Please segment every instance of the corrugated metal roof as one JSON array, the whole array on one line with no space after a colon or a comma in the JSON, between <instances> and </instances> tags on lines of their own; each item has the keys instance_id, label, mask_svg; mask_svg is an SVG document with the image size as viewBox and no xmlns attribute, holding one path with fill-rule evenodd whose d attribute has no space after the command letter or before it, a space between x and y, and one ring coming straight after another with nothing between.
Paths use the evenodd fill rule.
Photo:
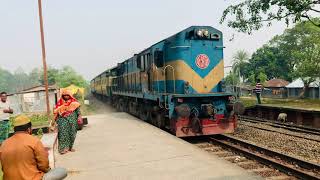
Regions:
<instances>
[{"instance_id":1,"label":"corrugated metal roof","mask_svg":"<svg viewBox=\"0 0 320 180\"><path fill-rule=\"evenodd\" d=\"M304 84L302 80L301 79L301 78L295 80L294 81L286 86L288 88L303 88L304 86ZM318 80L316 81L311 83L309 87L319 87L320 83L320 80Z\"/></svg>"},{"instance_id":2,"label":"corrugated metal roof","mask_svg":"<svg viewBox=\"0 0 320 180\"><path fill-rule=\"evenodd\" d=\"M28 93L35 92L45 91L45 86L41 85L40 86L36 86L28 89L26 89L22 91L17 93L18 94ZM49 91L55 90L57 89L56 86L50 86L48 87Z\"/></svg>"}]
</instances>

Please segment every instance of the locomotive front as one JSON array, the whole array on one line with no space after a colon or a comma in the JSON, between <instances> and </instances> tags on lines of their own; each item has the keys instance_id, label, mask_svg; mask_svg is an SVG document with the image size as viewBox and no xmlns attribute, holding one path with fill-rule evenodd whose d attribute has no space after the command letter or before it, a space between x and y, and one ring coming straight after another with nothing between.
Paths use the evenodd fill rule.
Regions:
<instances>
[{"instance_id":1,"label":"locomotive front","mask_svg":"<svg viewBox=\"0 0 320 180\"><path fill-rule=\"evenodd\" d=\"M222 33L214 28L206 26L191 27L166 40L165 60L166 66L171 68L171 71L166 72L166 89L169 94L166 98L169 111L170 127L172 132L174 132L178 137L204 135L228 133L232 133L236 127L237 118L236 114L244 110L242 105L234 102L234 96L225 92L223 80L224 76L223 45Z\"/></svg>"}]
</instances>

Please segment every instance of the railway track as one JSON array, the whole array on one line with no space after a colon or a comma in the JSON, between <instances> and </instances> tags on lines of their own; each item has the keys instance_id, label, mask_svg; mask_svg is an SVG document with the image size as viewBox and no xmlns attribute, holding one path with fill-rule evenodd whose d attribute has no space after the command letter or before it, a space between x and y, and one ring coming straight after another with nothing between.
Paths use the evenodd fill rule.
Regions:
<instances>
[{"instance_id":1,"label":"railway track","mask_svg":"<svg viewBox=\"0 0 320 180\"><path fill-rule=\"evenodd\" d=\"M280 153L252 144L231 136L227 135L220 135L216 136L208 137L204 140L210 145L200 145L199 147L212 152L220 157L221 157L236 164L245 169L247 169L267 179L309 179L307 180L313 179L320 180L320 165L301 160L284 154Z\"/></svg>"},{"instance_id":2,"label":"railway track","mask_svg":"<svg viewBox=\"0 0 320 180\"><path fill-rule=\"evenodd\" d=\"M309 127L298 125L286 123L283 123L269 120L258 118L247 116L239 116L239 120L241 123L241 121L254 123L258 123L268 125L273 127L286 129L291 131L304 133L309 134L316 135L320 136L320 129L316 128Z\"/></svg>"},{"instance_id":3,"label":"railway track","mask_svg":"<svg viewBox=\"0 0 320 180\"><path fill-rule=\"evenodd\" d=\"M295 137L304 139L313 141L320 142L320 135L319 138L312 138L304 136L303 134L306 134L304 133L300 135L295 134L291 133L288 133L280 131L273 129L266 128L262 127L260 127L253 125L248 124L241 122L240 122L241 124L246 126L249 127L258 129L271 132L274 132L286 135Z\"/></svg>"}]
</instances>

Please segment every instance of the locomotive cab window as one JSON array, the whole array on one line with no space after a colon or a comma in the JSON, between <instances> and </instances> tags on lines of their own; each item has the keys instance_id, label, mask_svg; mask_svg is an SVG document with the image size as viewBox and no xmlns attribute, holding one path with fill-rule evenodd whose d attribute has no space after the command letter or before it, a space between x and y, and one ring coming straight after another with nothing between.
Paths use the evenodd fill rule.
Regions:
<instances>
[{"instance_id":1,"label":"locomotive cab window","mask_svg":"<svg viewBox=\"0 0 320 180\"><path fill-rule=\"evenodd\" d=\"M138 63L136 64L141 65L137 67L139 67L141 71L145 71L145 69L144 56L142 55L138 57Z\"/></svg>"},{"instance_id":2,"label":"locomotive cab window","mask_svg":"<svg viewBox=\"0 0 320 180\"><path fill-rule=\"evenodd\" d=\"M154 62L157 67L163 67L164 65L163 51L160 51L158 50L154 52Z\"/></svg>"},{"instance_id":3,"label":"locomotive cab window","mask_svg":"<svg viewBox=\"0 0 320 180\"><path fill-rule=\"evenodd\" d=\"M151 66L151 55L152 54L148 53L144 55L145 59L144 57L145 70L149 70L149 69Z\"/></svg>"},{"instance_id":4,"label":"locomotive cab window","mask_svg":"<svg viewBox=\"0 0 320 180\"><path fill-rule=\"evenodd\" d=\"M137 68L141 69L141 57L139 55L136 59Z\"/></svg>"}]
</instances>

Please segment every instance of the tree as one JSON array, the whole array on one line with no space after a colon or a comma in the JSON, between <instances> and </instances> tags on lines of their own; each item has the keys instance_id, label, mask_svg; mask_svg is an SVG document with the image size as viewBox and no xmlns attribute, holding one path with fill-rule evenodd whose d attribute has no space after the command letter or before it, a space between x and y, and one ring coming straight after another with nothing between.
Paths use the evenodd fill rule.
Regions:
<instances>
[{"instance_id":1,"label":"tree","mask_svg":"<svg viewBox=\"0 0 320 180\"><path fill-rule=\"evenodd\" d=\"M246 65L248 60L249 60L249 55L246 51L242 50L240 50L236 52L233 57L233 63L232 68L233 66L233 72L239 76L239 81L241 80L241 76L242 76L244 80L245 79L243 71L242 71Z\"/></svg>"},{"instance_id":2,"label":"tree","mask_svg":"<svg viewBox=\"0 0 320 180\"><path fill-rule=\"evenodd\" d=\"M320 28L315 27L312 22L305 21L298 24L293 28L286 30L284 34L277 38L278 46L282 50L282 54L291 62L292 70L292 78L301 78L304 83L304 87L302 92L300 95L301 98L305 97L305 94L308 92L310 84L318 78L320 78L319 72L320 54L319 55L320 47ZM318 18L313 19L313 21L320 24L320 19Z\"/></svg>"},{"instance_id":3,"label":"tree","mask_svg":"<svg viewBox=\"0 0 320 180\"><path fill-rule=\"evenodd\" d=\"M7 92L11 93L15 90L11 89L12 83L9 83L14 79L12 74L8 71L3 69L0 66L0 92L4 91Z\"/></svg>"},{"instance_id":4,"label":"tree","mask_svg":"<svg viewBox=\"0 0 320 180\"><path fill-rule=\"evenodd\" d=\"M300 97L303 97L308 90L309 84L319 78L320 78L320 66L320 28L316 27L309 21L303 21L305 22L298 23L292 28L288 29L282 34L274 37L273 39L253 53L247 64L243 69L244 76L248 77L248 81L252 83L255 79L259 78L262 80L266 75L266 79L279 78L291 81L297 78L301 78L304 83L304 90ZM315 17L312 21L320 24L320 19Z\"/></svg>"},{"instance_id":5,"label":"tree","mask_svg":"<svg viewBox=\"0 0 320 180\"><path fill-rule=\"evenodd\" d=\"M13 75L10 72L0 68L0 92L5 91L10 93L14 93L20 91L24 89L33 87L44 83L43 78L43 70L36 68L32 70L29 74L25 72L21 67L17 69ZM88 87L88 82L79 74L71 67L66 66L61 69L57 69L55 68L49 67L48 72L48 81L50 85L56 84L60 87L66 87L72 84L82 87Z\"/></svg>"},{"instance_id":6,"label":"tree","mask_svg":"<svg viewBox=\"0 0 320 180\"><path fill-rule=\"evenodd\" d=\"M243 70L244 76L248 77L253 74L254 74L255 78L259 75L260 72L264 73L267 77L267 79L280 78L280 79L291 80L292 67L289 62L291 60L284 57L283 56L281 50L277 47L275 47L269 43L268 43L253 53L252 57L248 60L248 65L244 66Z\"/></svg>"},{"instance_id":7,"label":"tree","mask_svg":"<svg viewBox=\"0 0 320 180\"><path fill-rule=\"evenodd\" d=\"M57 83L57 80L56 80L58 77L59 73L59 69L54 68L52 67L48 67L47 73L48 79L48 83L49 85L53 85ZM40 82L43 86L44 85L44 81L43 70L42 68L40 75Z\"/></svg>"},{"instance_id":8,"label":"tree","mask_svg":"<svg viewBox=\"0 0 320 180\"><path fill-rule=\"evenodd\" d=\"M36 86L40 85L41 77L42 76L41 72L38 68L34 68L29 74L29 77L31 86Z\"/></svg>"},{"instance_id":9,"label":"tree","mask_svg":"<svg viewBox=\"0 0 320 180\"><path fill-rule=\"evenodd\" d=\"M15 92L18 92L28 88L32 87L31 83L29 82L31 82L29 78L27 73L25 73L25 71L20 67L16 69L13 75L14 75L15 88Z\"/></svg>"},{"instance_id":10,"label":"tree","mask_svg":"<svg viewBox=\"0 0 320 180\"><path fill-rule=\"evenodd\" d=\"M266 82L267 80L267 75L265 73L261 72L260 71L257 77L257 79L260 79L260 81L262 84Z\"/></svg>"},{"instance_id":11,"label":"tree","mask_svg":"<svg viewBox=\"0 0 320 180\"><path fill-rule=\"evenodd\" d=\"M320 13L320 9L317 9L320 3L320 0L245 0L238 4L229 6L227 9L225 9L221 18L220 23L225 22L229 15L233 17L228 21L228 26L236 29L241 32L245 32L251 34L253 30L258 30L266 24L271 27L273 21L278 21L285 20L286 24L295 23L307 20L315 26L320 28L320 23L312 20L311 13L315 13L316 14Z\"/></svg>"},{"instance_id":12,"label":"tree","mask_svg":"<svg viewBox=\"0 0 320 180\"><path fill-rule=\"evenodd\" d=\"M70 66L65 66L61 68L63 69L58 69L51 67L48 68L48 81L49 85L51 85L55 84L59 87L61 88L66 87L72 84L73 84L80 87L86 87L88 86L88 82ZM41 72L41 76L40 80L41 84L44 84L43 77L43 72Z\"/></svg>"},{"instance_id":13,"label":"tree","mask_svg":"<svg viewBox=\"0 0 320 180\"><path fill-rule=\"evenodd\" d=\"M293 54L297 61L296 65L294 69L294 76L298 78L301 78L304 84L304 87L302 92L299 96L304 99L306 93L309 89L310 84L315 81L319 78L320 78L320 43L309 46L305 47L304 46L304 50L295 52Z\"/></svg>"},{"instance_id":14,"label":"tree","mask_svg":"<svg viewBox=\"0 0 320 180\"><path fill-rule=\"evenodd\" d=\"M233 86L234 86L240 82L239 76L236 75L238 74L233 74L235 73L231 72L225 77L225 81L226 85Z\"/></svg>"},{"instance_id":15,"label":"tree","mask_svg":"<svg viewBox=\"0 0 320 180\"><path fill-rule=\"evenodd\" d=\"M72 84L73 84L80 87L86 87L88 86L88 82L71 67L69 66L64 66L59 72L56 78L57 85L60 87L66 87Z\"/></svg>"}]
</instances>

